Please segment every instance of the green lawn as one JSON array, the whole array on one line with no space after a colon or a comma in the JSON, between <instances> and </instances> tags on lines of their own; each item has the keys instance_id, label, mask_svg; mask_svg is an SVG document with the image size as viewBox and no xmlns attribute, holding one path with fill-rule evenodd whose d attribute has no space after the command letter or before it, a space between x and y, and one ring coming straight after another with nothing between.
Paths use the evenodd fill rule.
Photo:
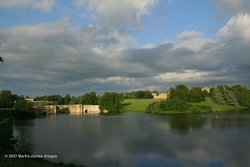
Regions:
<instances>
[{"instance_id":1,"label":"green lawn","mask_svg":"<svg viewBox=\"0 0 250 167\"><path fill-rule=\"evenodd\" d=\"M125 107L125 112L141 112L145 111L148 105L153 102L158 101L160 100L158 99L125 99L124 102L126 104L130 104Z\"/></svg>"},{"instance_id":2,"label":"green lawn","mask_svg":"<svg viewBox=\"0 0 250 167\"><path fill-rule=\"evenodd\" d=\"M211 106L213 112L217 112L230 111L242 109L244 109L244 107L238 106L239 107L230 105L222 104L218 104L213 101L210 97L206 97L206 101L198 103L192 103L193 105L202 106L200 105L207 106Z\"/></svg>"}]
</instances>

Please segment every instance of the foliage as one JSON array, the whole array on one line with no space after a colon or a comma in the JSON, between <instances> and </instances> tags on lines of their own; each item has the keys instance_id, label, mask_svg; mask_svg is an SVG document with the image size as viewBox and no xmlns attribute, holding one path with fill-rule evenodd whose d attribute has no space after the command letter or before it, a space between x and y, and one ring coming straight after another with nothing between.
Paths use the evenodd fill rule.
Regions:
<instances>
[{"instance_id":1,"label":"foliage","mask_svg":"<svg viewBox=\"0 0 250 167\"><path fill-rule=\"evenodd\" d=\"M187 102L188 100L188 98L189 90L187 86L182 84L177 85L175 88L171 88L170 91L169 99L177 99L183 102Z\"/></svg>"},{"instance_id":2,"label":"foliage","mask_svg":"<svg viewBox=\"0 0 250 167\"><path fill-rule=\"evenodd\" d=\"M152 92L151 92L148 90L144 91L140 91L126 92L124 96L125 96L125 99L152 99L153 97Z\"/></svg>"},{"instance_id":3,"label":"foliage","mask_svg":"<svg viewBox=\"0 0 250 167\"><path fill-rule=\"evenodd\" d=\"M62 96L58 95L48 95L48 96L47 95L43 96L39 96L33 99L36 101L49 101L50 104L55 104L60 105L64 104L64 98Z\"/></svg>"},{"instance_id":4,"label":"foliage","mask_svg":"<svg viewBox=\"0 0 250 167\"><path fill-rule=\"evenodd\" d=\"M169 99L158 102L153 103L148 106L147 111L152 112L172 111L176 111L180 112L187 111L191 106L191 105L188 101L191 97L192 94L189 94L189 90L187 86L185 85L178 85L174 88L171 88L170 91ZM194 90L193 89L194 94L199 91ZM193 99L197 100L194 98L193 98Z\"/></svg>"},{"instance_id":5,"label":"foliage","mask_svg":"<svg viewBox=\"0 0 250 167\"><path fill-rule=\"evenodd\" d=\"M71 98L69 94L67 94L63 99L64 104L70 104Z\"/></svg>"},{"instance_id":6,"label":"foliage","mask_svg":"<svg viewBox=\"0 0 250 167\"><path fill-rule=\"evenodd\" d=\"M224 85L220 85L215 88L214 89L211 95L211 96L216 103L223 104L227 104L236 106L239 105L239 104L237 100L236 93L235 94L234 89L228 86Z\"/></svg>"},{"instance_id":7,"label":"foliage","mask_svg":"<svg viewBox=\"0 0 250 167\"><path fill-rule=\"evenodd\" d=\"M245 108L240 106L236 106L225 104L221 104L217 103L210 97L206 97L206 100L198 103L192 103L193 105L198 106L210 106L212 110L212 112L219 112L228 111L232 111L244 109Z\"/></svg>"},{"instance_id":8,"label":"foliage","mask_svg":"<svg viewBox=\"0 0 250 167\"><path fill-rule=\"evenodd\" d=\"M30 117L35 116L35 113L33 108L33 104L29 102L28 102L25 100L21 100L19 101L14 105L15 111L15 115L18 116L24 117L28 116L26 117L32 116Z\"/></svg>"},{"instance_id":9,"label":"foliage","mask_svg":"<svg viewBox=\"0 0 250 167\"><path fill-rule=\"evenodd\" d=\"M236 97L239 104L239 105L248 107L249 109L250 107L250 90L246 89L248 88L243 87L240 85L236 85L232 87L233 92L234 92Z\"/></svg>"},{"instance_id":10,"label":"foliage","mask_svg":"<svg viewBox=\"0 0 250 167\"><path fill-rule=\"evenodd\" d=\"M106 92L105 94L100 97L98 102L100 110L102 111L100 112L108 111L110 113L117 113L121 112L124 107L124 104L123 106L122 102L124 99L122 95L123 94L119 94L114 92Z\"/></svg>"},{"instance_id":11,"label":"foliage","mask_svg":"<svg viewBox=\"0 0 250 167\"><path fill-rule=\"evenodd\" d=\"M197 87L193 87L195 88L191 88L188 93L188 102L198 102L205 101L205 94L207 93L206 91L202 91L202 89Z\"/></svg>"},{"instance_id":12,"label":"foliage","mask_svg":"<svg viewBox=\"0 0 250 167\"><path fill-rule=\"evenodd\" d=\"M81 100L79 100L81 104L82 104L97 105L98 103L98 98L95 92L89 92L91 93L87 93L80 97L78 98Z\"/></svg>"},{"instance_id":13,"label":"foliage","mask_svg":"<svg viewBox=\"0 0 250 167\"><path fill-rule=\"evenodd\" d=\"M0 97L0 108L11 108L14 104L13 99L12 101L11 94L12 94L10 90L3 90L2 92L1 90Z\"/></svg>"},{"instance_id":14,"label":"foliage","mask_svg":"<svg viewBox=\"0 0 250 167\"><path fill-rule=\"evenodd\" d=\"M77 97L72 96L71 99L70 104L80 104L80 99Z\"/></svg>"},{"instance_id":15,"label":"foliage","mask_svg":"<svg viewBox=\"0 0 250 167\"><path fill-rule=\"evenodd\" d=\"M15 94L11 94L13 93L9 90L2 90L0 94L0 108L12 108L15 103L20 100L24 99L24 98Z\"/></svg>"}]
</instances>

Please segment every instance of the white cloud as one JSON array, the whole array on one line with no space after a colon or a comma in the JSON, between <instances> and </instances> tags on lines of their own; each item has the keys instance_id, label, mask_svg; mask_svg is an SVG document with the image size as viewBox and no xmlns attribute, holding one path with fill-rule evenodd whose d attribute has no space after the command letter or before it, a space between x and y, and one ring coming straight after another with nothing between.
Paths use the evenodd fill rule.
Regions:
<instances>
[{"instance_id":1,"label":"white cloud","mask_svg":"<svg viewBox=\"0 0 250 167\"><path fill-rule=\"evenodd\" d=\"M190 49L194 51L198 51L202 49L204 47L215 42L215 41L204 37L201 33L194 31L186 31L188 32L184 32L177 36L177 41L175 43L175 48L186 48Z\"/></svg>"},{"instance_id":2,"label":"white cloud","mask_svg":"<svg viewBox=\"0 0 250 167\"><path fill-rule=\"evenodd\" d=\"M195 82L200 81L204 79L204 76L208 74L207 72L202 72L194 70L186 70L182 72L169 72L155 76L155 79L167 82L178 82L180 81L185 82L189 81L190 82Z\"/></svg>"},{"instance_id":3,"label":"white cloud","mask_svg":"<svg viewBox=\"0 0 250 167\"><path fill-rule=\"evenodd\" d=\"M227 12L233 14L239 13L242 12L250 12L250 1L248 0L213 0L217 6L222 7L220 8L226 9Z\"/></svg>"},{"instance_id":4,"label":"white cloud","mask_svg":"<svg viewBox=\"0 0 250 167\"><path fill-rule=\"evenodd\" d=\"M36 1L32 4L32 8L34 9L38 9L45 12L49 12L55 3L55 0L38 0L40 1Z\"/></svg>"},{"instance_id":5,"label":"white cloud","mask_svg":"<svg viewBox=\"0 0 250 167\"><path fill-rule=\"evenodd\" d=\"M224 37L226 39L235 39L240 38L248 40L250 40L250 14L244 13L240 13L230 19L226 25L220 29L219 30L217 33L217 35Z\"/></svg>"},{"instance_id":6,"label":"white cloud","mask_svg":"<svg viewBox=\"0 0 250 167\"><path fill-rule=\"evenodd\" d=\"M127 26L137 26L141 20L141 16L149 12L151 7L155 1L126 1L119 3L109 0L108 5L104 3L99 4L94 0L88 2L96 10L98 17L104 21L102 26L89 26L75 27L67 17L59 21L52 23L46 23L34 25L24 25L11 28L0 29L0 37L4 43L1 52L2 56L6 61L0 65L0 88L6 88L19 91L37 94L41 94L56 93L61 91L76 94L80 92L92 90L101 92L111 90L115 91L120 90L126 90L151 89L158 88L163 89L169 85L173 86L177 83L202 84L209 85L219 83L245 83L250 85L249 77L250 63L250 44L244 39L250 39L249 30L250 25L249 20L249 14L239 14L235 16L223 27L216 33L226 39L237 39L235 40L213 40L206 37L201 33L194 31L184 32L177 36L175 40L157 46L150 44L140 48L133 48L133 37L120 29ZM114 21L108 26L108 31L104 31L101 27L106 25L104 23L113 19L114 16ZM139 17L131 17L129 13L131 8L133 9L131 12ZM108 10L111 10L112 16Z\"/></svg>"},{"instance_id":7,"label":"white cloud","mask_svg":"<svg viewBox=\"0 0 250 167\"><path fill-rule=\"evenodd\" d=\"M74 0L74 2L75 6L79 8L80 7L84 6L84 5L86 2L86 0Z\"/></svg>"},{"instance_id":8,"label":"white cloud","mask_svg":"<svg viewBox=\"0 0 250 167\"><path fill-rule=\"evenodd\" d=\"M13 7L22 6L26 6L32 3L33 0L1 0L0 2L0 6L5 7Z\"/></svg>"},{"instance_id":9,"label":"white cloud","mask_svg":"<svg viewBox=\"0 0 250 167\"><path fill-rule=\"evenodd\" d=\"M131 26L138 26L142 24L141 21L141 17L146 14L149 13L151 8L158 0L128 0L124 1L110 0L106 0L105 3L100 3L100 1L98 0L89 0L88 3L89 3L89 7L93 9L96 13L97 17L103 26L109 29L122 29Z\"/></svg>"},{"instance_id":10,"label":"white cloud","mask_svg":"<svg viewBox=\"0 0 250 167\"><path fill-rule=\"evenodd\" d=\"M34 0L36 1L32 0L1 0L0 2L0 6L5 7L11 8L16 7L31 7L33 9L38 9L45 12L49 12L55 3L56 0Z\"/></svg>"}]
</instances>

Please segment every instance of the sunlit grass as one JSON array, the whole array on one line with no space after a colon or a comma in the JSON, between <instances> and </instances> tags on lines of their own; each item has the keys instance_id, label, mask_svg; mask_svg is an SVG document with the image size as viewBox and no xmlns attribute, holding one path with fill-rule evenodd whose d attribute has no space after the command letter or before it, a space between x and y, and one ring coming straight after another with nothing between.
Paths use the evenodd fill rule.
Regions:
<instances>
[{"instance_id":1,"label":"sunlit grass","mask_svg":"<svg viewBox=\"0 0 250 167\"><path fill-rule=\"evenodd\" d=\"M125 110L125 112L144 112L149 104L153 102L159 101L159 99L125 99L124 102L125 103L129 105L126 105Z\"/></svg>"},{"instance_id":2,"label":"sunlit grass","mask_svg":"<svg viewBox=\"0 0 250 167\"><path fill-rule=\"evenodd\" d=\"M238 106L234 106L225 104L220 104L216 103L211 99L213 98L207 97L206 96L206 101L205 101L198 103L192 103L193 105L202 106L202 105L205 106L209 106L211 107L213 112L217 112L230 111L242 109L245 107Z\"/></svg>"}]
</instances>

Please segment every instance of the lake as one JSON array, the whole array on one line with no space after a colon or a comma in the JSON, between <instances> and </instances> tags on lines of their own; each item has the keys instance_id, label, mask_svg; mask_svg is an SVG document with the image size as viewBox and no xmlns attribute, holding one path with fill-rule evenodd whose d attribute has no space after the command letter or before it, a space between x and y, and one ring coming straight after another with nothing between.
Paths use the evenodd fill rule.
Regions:
<instances>
[{"instance_id":1,"label":"lake","mask_svg":"<svg viewBox=\"0 0 250 167\"><path fill-rule=\"evenodd\" d=\"M20 150L27 150L36 154L54 154L58 157L54 159L46 159L54 162L59 162L79 164L84 164L88 166L147 166L167 166L176 167L195 166L222 167L250 166L250 114L242 113L210 114L201 115L199 114L191 114L159 115L143 113L125 113L120 115L106 116L100 115L63 115L51 116L29 120L16 120L13 127L15 136L18 140L18 146Z\"/></svg>"}]
</instances>

